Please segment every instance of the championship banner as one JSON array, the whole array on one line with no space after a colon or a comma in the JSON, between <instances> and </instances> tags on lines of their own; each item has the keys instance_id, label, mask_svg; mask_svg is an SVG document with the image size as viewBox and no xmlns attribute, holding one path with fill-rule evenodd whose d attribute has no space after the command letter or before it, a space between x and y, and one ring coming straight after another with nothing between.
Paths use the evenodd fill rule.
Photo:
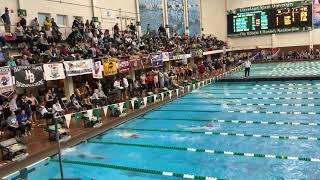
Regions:
<instances>
[{"instance_id":1,"label":"championship banner","mask_svg":"<svg viewBox=\"0 0 320 180\"><path fill-rule=\"evenodd\" d=\"M162 54L152 54L151 57L152 66L154 67L158 67L163 66L163 63Z\"/></svg>"},{"instance_id":2,"label":"championship banner","mask_svg":"<svg viewBox=\"0 0 320 180\"><path fill-rule=\"evenodd\" d=\"M130 65L131 69L136 70L138 69L142 69L143 66L142 61L140 57L136 55L132 55L134 56L130 56Z\"/></svg>"},{"instance_id":3,"label":"championship banner","mask_svg":"<svg viewBox=\"0 0 320 180\"><path fill-rule=\"evenodd\" d=\"M44 79L43 70L42 66L38 65L39 66L20 66L14 67L14 74L16 82L16 87L26 88L31 87L35 87L39 86L44 85Z\"/></svg>"},{"instance_id":4,"label":"championship banner","mask_svg":"<svg viewBox=\"0 0 320 180\"><path fill-rule=\"evenodd\" d=\"M126 56L128 57L121 57L119 60L118 66L119 70L119 73L125 73L129 71L130 69L130 57Z\"/></svg>"},{"instance_id":5,"label":"championship banner","mask_svg":"<svg viewBox=\"0 0 320 180\"><path fill-rule=\"evenodd\" d=\"M143 69L148 68L152 66L151 62L150 55L146 54L142 55L141 54L141 58L140 56L142 62L143 68L142 66Z\"/></svg>"},{"instance_id":6,"label":"championship banner","mask_svg":"<svg viewBox=\"0 0 320 180\"><path fill-rule=\"evenodd\" d=\"M13 86L13 82L10 68L8 67L3 67L5 68L0 68L0 81L1 79L0 88L0 94L8 92L10 92L14 91Z\"/></svg>"},{"instance_id":7,"label":"championship banner","mask_svg":"<svg viewBox=\"0 0 320 180\"><path fill-rule=\"evenodd\" d=\"M62 63L53 63L51 64L45 64L43 65L44 75L44 79L47 81L56 80L65 79L65 77L64 68Z\"/></svg>"},{"instance_id":8,"label":"championship banner","mask_svg":"<svg viewBox=\"0 0 320 180\"><path fill-rule=\"evenodd\" d=\"M107 58L109 59L104 59L103 62L103 66L104 74L105 76L109 76L112 75L117 74L118 67L117 60L118 59L112 58Z\"/></svg>"},{"instance_id":9,"label":"championship banner","mask_svg":"<svg viewBox=\"0 0 320 180\"><path fill-rule=\"evenodd\" d=\"M66 76L74 76L87 74L91 74L92 72L92 67L93 65L92 60L88 59L90 60L86 60L70 61L65 61L64 64L66 72Z\"/></svg>"},{"instance_id":10,"label":"championship banner","mask_svg":"<svg viewBox=\"0 0 320 180\"><path fill-rule=\"evenodd\" d=\"M103 67L101 61L95 61L95 62L93 61L92 71L93 77L93 78L98 79L102 79L103 77L102 70L103 72Z\"/></svg>"},{"instance_id":11,"label":"championship banner","mask_svg":"<svg viewBox=\"0 0 320 180\"><path fill-rule=\"evenodd\" d=\"M170 60L169 53L170 52L163 52L162 55L162 61L165 62Z\"/></svg>"}]
</instances>

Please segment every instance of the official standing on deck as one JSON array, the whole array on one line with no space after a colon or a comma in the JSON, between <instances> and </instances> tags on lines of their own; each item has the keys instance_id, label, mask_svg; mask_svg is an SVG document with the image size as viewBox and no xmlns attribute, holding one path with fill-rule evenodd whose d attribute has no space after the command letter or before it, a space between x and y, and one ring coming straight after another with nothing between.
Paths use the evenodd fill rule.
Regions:
<instances>
[{"instance_id":1,"label":"official standing on deck","mask_svg":"<svg viewBox=\"0 0 320 180\"><path fill-rule=\"evenodd\" d=\"M251 63L249 59L247 59L244 64L245 68L245 77L249 77L250 75L250 71Z\"/></svg>"}]
</instances>

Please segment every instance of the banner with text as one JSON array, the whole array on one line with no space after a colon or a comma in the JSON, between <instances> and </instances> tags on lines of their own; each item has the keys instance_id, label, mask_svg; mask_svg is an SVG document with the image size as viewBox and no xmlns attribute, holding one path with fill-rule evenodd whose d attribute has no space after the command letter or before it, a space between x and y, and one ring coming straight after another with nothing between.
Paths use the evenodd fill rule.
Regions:
<instances>
[{"instance_id":1,"label":"banner with text","mask_svg":"<svg viewBox=\"0 0 320 180\"><path fill-rule=\"evenodd\" d=\"M134 56L130 56L130 65L131 69L136 70L138 69L142 69L143 67L142 61L140 57L137 55L132 55Z\"/></svg>"},{"instance_id":2,"label":"banner with text","mask_svg":"<svg viewBox=\"0 0 320 180\"><path fill-rule=\"evenodd\" d=\"M119 69L119 73L125 73L129 71L130 69L130 58L128 55L127 57L123 57L119 58L119 62L118 65Z\"/></svg>"},{"instance_id":3,"label":"banner with text","mask_svg":"<svg viewBox=\"0 0 320 180\"><path fill-rule=\"evenodd\" d=\"M150 56L149 54L144 54L140 55L140 57L142 62L143 68L142 66L143 69L148 68L152 66Z\"/></svg>"},{"instance_id":4,"label":"banner with text","mask_svg":"<svg viewBox=\"0 0 320 180\"><path fill-rule=\"evenodd\" d=\"M93 77L93 78L98 79L102 79L103 77L103 73L102 75L103 69L103 67L101 61L95 61L95 62L93 61L92 71Z\"/></svg>"},{"instance_id":5,"label":"banner with text","mask_svg":"<svg viewBox=\"0 0 320 180\"><path fill-rule=\"evenodd\" d=\"M45 64L43 65L44 73L44 79L48 81L55 80L65 79L65 77L64 68L62 63L53 63L51 64Z\"/></svg>"},{"instance_id":6,"label":"banner with text","mask_svg":"<svg viewBox=\"0 0 320 180\"><path fill-rule=\"evenodd\" d=\"M87 60L83 60L73 61L65 61L64 64L67 77L68 76L74 76L87 74L91 74L92 72L92 68L93 64L91 59Z\"/></svg>"},{"instance_id":7,"label":"banner with text","mask_svg":"<svg viewBox=\"0 0 320 180\"><path fill-rule=\"evenodd\" d=\"M14 91L13 86L13 82L11 73L11 69L8 67L3 67L5 68L0 68L0 81L1 79L0 86L0 94L8 92L10 92Z\"/></svg>"},{"instance_id":8,"label":"banner with text","mask_svg":"<svg viewBox=\"0 0 320 180\"><path fill-rule=\"evenodd\" d=\"M117 60L118 59L112 58L106 58L108 59L104 59L103 62L103 66L104 74L105 76L109 76L112 75L117 74L118 67Z\"/></svg>"},{"instance_id":9,"label":"banner with text","mask_svg":"<svg viewBox=\"0 0 320 180\"><path fill-rule=\"evenodd\" d=\"M36 65L38 66L20 66L14 67L14 74L16 82L16 87L26 88L31 87L35 87L39 86L44 85L44 80L43 69L41 65Z\"/></svg>"},{"instance_id":10,"label":"banner with text","mask_svg":"<svg viewBox=\"0 0 320 180\"><path fill-rule=\"evenodd\" d=\"M163 66L163 63L162 54L152 54L151 56L152 66L154 67L158 67Z\"/></svg>"}]
</instances>

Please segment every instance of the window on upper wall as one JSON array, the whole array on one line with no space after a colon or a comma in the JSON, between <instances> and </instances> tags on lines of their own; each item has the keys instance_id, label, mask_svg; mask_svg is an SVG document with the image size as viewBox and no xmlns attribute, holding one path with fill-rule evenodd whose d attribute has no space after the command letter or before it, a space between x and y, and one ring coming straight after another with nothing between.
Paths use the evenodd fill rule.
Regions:
<instances>
[{"instance_id":1,"label":"window on upper wall","mask_svg":"<svg viewBox=\"0 0 320 180\"><path fill-rule=\"evenodd\" d=\"M67 16L65 15L57 15L57 25L62 26L67 26Z\"/></svg>"},{"instance_id":2,"label":"window on upper wall","mask_svg":"<svg viewBox=\"0 0 320 180\"><path fill-rule=\"evenodd\" d=\"M46 13L38 13L38 21L41 27L42 25L43 27L44 20L45 22L46 17L49 17L50 19L50 14Z\"/></svg>"}]
</instances>

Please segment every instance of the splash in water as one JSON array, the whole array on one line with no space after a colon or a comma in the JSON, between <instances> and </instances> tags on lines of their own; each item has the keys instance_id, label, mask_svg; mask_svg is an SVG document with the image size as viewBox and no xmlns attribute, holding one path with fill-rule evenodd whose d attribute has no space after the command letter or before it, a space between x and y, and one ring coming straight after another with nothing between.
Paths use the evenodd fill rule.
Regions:
<instances>
[{"instance_id":1,"label":"splash in water","mask_svg":"<svg viewBox=\"0 0 320 180\"><path fill-rule=\"evenodd\" d=\"M145 135L141 135L137 133L124 132L117 135L122 138L127 139L131 138L132 139L147 138L151 137L152 136Z\"/></svg>"},{"instance_id":2,"label":"splash in water","mask_svg":"<svg viewBox=\"0 0 320 180\"><path fill-rule=\"evenodd\" d=\"M190 126L178 125L178 127L183 129L186 130L191 130L189 131L198 130L213 130L217 128L213 125L213 123L211 122L203 126Z\"/></svg>"},{"instance_id":3,"label":"splash in water","mask_svg":"<svg viewBox=\"0 0 320 180\"><path fill-rule=\"evenodd\" d=\"M83 159L92 159L101 160L106 159L106 157L94 154L86 153L80 153L82 154L78 154L77 156Z\"/></svg>"}]
</instances>

